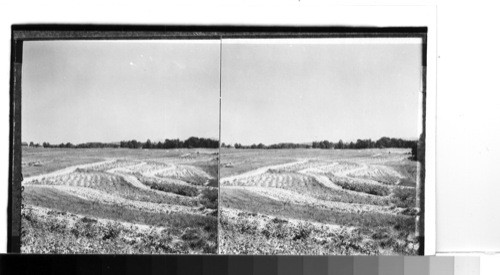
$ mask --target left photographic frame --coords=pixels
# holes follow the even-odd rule
[[[167,39],[149,39],[150,33],[136,39],[107,39],[106,32],[99,32],[100,37],[96,38],[90,33],[68,39],[60,36],[23,39],[24,32],[13,31],[12,102],[11,169],[10,240],[9,249],[13,252],[29,253],[154,254],[217,254],[218,232],[218,179],[220,56],[220,40],[172,36]],[[20,217],[13,215],[19,211]]]

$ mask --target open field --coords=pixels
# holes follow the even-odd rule
[[[418,212],[416,201],[416,188],[418,163],[408,159],[410,150],[402,149],[331,150],[309,149],[249,150],[241,149],[221,149],[221,214],[220,248],[222,253],[255,254],[340,254],[344,255],[371,254],[393,255],[398,254],[413,255],[417,253],[418,245],[416,234],[416,216]]]
[[[24,177],[23,185],[22,236],[21,252],[29,253],[216,253],[217,249],[218,167],[218,150],[202,149],[145,150],[141,149],[73,149],[23,148],[22,170]]]

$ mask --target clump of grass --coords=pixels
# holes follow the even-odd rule
[[[300,223],[297,230],[294,235],[293,240],[297,240],[306,239],[310,236],[313,230],[312,226],[308,223]]]
[[[117,223],[108,223],[103,231],[103,235],[102,239],[105,240],[113,240],[117,238],[120,234],[121,229],[120,228],[121,226]]]
[[[201,232],[197,229],[192,228],[188,228],[181,236],[181,239],[186,242],[190,249],[203,251],[206,247],[206,242],[203,237]]]
[[[397,218],[390,223],[396,231],[406,234],[410,233],[415,232],[416,225],[415,218],[413,217],[402,216],[398,216]]]
[[[191,241],[199,239],[199,234],[198,230],[197,230],[193,228],[189,228],[182,234],[181,239],[187,241]]]
[[[368,234],[372,233],[371,234],[372,239],[377,240],[383,240],[391,237],[391,235],[387,227],[378,227],[373,229],[375,232],[371,232],[372,230],[368,230],[370,231]]]
[[[373,242],[365,241],[365,237],[359,229],[352,230],[342,229],[342,231],[337,233],[332,239],[333,243],[337,248],[340,252],[340,254],[345,255],[362,254],[367,255],[378,254],[378,250],[375,246]]]
[[[271,221],[267,223],[260,233],[266,237],[267,238],[273,238],[284,239],[289,237],[295,235],[293,231],[292,233],[292,228],[282,223],[275,223]]]
[[[416,207],[416,189],[412,188],[394,188],[393,191],[392,201],[396,206],[404,208],[412,208]]]
[[[203,189],[203,191],[201,193],[202,196],[200,200],[200,203],[207,208],[212,209],[217,209],[218,207],[218,189],[206,188],[207,189]]]

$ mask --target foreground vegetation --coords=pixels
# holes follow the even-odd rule
[[[130,223],[125,223],[114,220],[105,220],[93,217],[72,214],[65,211],[49,210],[37,207],[27,207],[22,212],[22,232],[21,236],[23,243],[21,248],[23,253],[86,253],[129,254],[145,253],[149,254],[194,253],[214,253],[216,246],[216,236],[206,237],[209,230],[213,236],[216,229],[216,218],[205,224],[208,228],[204,229],[198,226],[185,224],[184,230],[179,227],[165,227],[137,225]]]
[[[236,215],[228,215],[224,210],[221,214],[221,245],[225,253],[236,254],[320,255],[390,255],[394,254],[403,255],[411,255],[418,246],[415,240],[401,233],[401,226],[411,226],[408,220],[404,224],[387,225],[372,227],[366,227],[330,226],[326,224],[311,222],[306,220],[298,222],[289,219],[264,215],[251,212],[240,212]]]

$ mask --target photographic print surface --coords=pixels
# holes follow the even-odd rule
[[[417,191],[420,184],[419,178],[422,125],[422,40],[418,38],[333,38],[329,39],[260,39],[224,40],[222,46],[222,84],[220,185],[221,190],[220,233],[220,252],[230,254],[336,254],[340,255],[395,254],[413,255],[418,253],[417,221],[419,213]]]
[[[23,176],[21,253],[217,253],[218,165],[220,53],[219,41],[176,40],[160,41],[102,41],[24,41],[22,84],[22,170]]]

